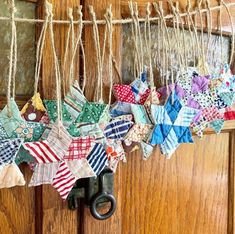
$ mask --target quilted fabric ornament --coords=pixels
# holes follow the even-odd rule
[[[21,111],[21,114],[23,118],[27,121],[36,122],[40,122],[45,114],[46,114],[46,108],[45,108],[42,100],[39,93],[36,93],[24,106]]]
[[[152,155],[154,148],[153,146],[149,144],[142,141],[140,144],[141,144],[142,155],[144,155],[141,157],[145,160],[146,160]]]
[[[193,143],[191,132],[189,126],[198,111],[195,109],[184,106],[181,105],[179,98],[175,95],[173,100],[172,95],[171,95],[164,106],[160,106],[152,105],[151,108],[152,115],[155,122],[155,126],[151,136],[149,143],[152,145],[160,144],[161,152],[168,157],[170,157],[181,143]]]

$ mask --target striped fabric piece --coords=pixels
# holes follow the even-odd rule
[[[15,162],[14,161],[19,150],[22,144],[22,139],[20,139],[16,138],[18,139],[14,139],[2,140],[0,142],[0,166],[5,164],[9,164],[13,162]]]
[[[69,148],[64,157],[65,160],[72,160],[86,158],[93,146],[95,142],[95,138],[88,136],[89,137],[85,137],[75,138],[73,139],[71,144]]]
[[[31,180],[29,184],[30,188],[32,186],[38,186],[44,184],[52,184],[53,180],[53,179],[55,176],[57,171],[58,171],[60,163],[56,162],[56,163],[41,164],[37,164],[35,167],[34,172],[32,176]]]
[[[63,158],[67,151],[72,141],[72,139],[65,128],[62,125],[60,128],[60,130],[59,130],[57,125],[53,125],[52,129],[48,136],[47,140],[51,148],[56,154],[59,158]]]
[[[124,138],[129,130],[133,124],[133,122],[132,121],[128,121],[116,119],[113,119],[106,127],[104,131],[106,138],[113,139],[119,139],[119,140]]]
[[[50,163],[57,162],[61,161],[61,159],[51,147],[48,141],[46,140],[44,141],[34,142],[26,143],[23,145],[25,149],[29,151],[29,152],[35,159],[37,163]]]
[[[107,156],[106,152],[102,144],[97,143],[92,150],[88,156],[87,159],[88,162],[91,167],[96,175],[98,176],[104,168],[106,164],[108,159]]]
[[[63,200],[67,200],[66,199],[73,187],[76,181],[76,180],[75,176],[71,173],[65,161],[62,161],[60,165],[55,177],[54,177],[52,185],[59,193]]]
[[[80,88],[77,81],[75,81],[75,83],[71,86],[70,91],[65,97],[64,99],[64,103],[67,109],[72,116],[73,119],[75,120],[78,116],[79,114],[82,110],[83,106],[86,102],[87,101]]]

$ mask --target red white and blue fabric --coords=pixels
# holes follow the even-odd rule
[[[99,175],[106,165],[108,160],[108,159],[104,146],[102,144],[96,143],[95,145],[87,157],[87,160],[89,164],[93,170],[97,177]]]
[[[162,153],[168,157],[170,157],[181,143],[192,143],[193,141],[191,132],[189,126],[196,114],[197,114],[198,110],[192,108],[186,107],[181,105],[180,101],[176,94],[173,99],[171,95],[168,99],[165,105],[163,106],[152,105],[151,110],[154,122],[155,122],[155,126],[151,136],[149,144],[154,145],[160,144],[160,148]]]
[[[132,127],[133,123],[132,121],[120,120],[119,118],[115,118],[111,120],[111,121],[106,127],[104,131],[105,137],[109,139],[115,139],[120,140],[124,138],[131,127]]]
[[[69,169],[68,166],[65,161],[62,161],[59,166],[59,168],[53,180],[52,186],[57,190],[62,198],[63,199],[65,200],[68,196],[74,185],[76,181],[76,179]]]

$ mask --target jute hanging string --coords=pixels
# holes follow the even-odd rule
[[[58,123],[59,137],[60,135],[60,129],[62,124],[62,112],[61,93],[61,77],[60,68],[56,52],[54,37],[53,24],[53,19],[52,4],[51,4],[47,2],[45,3],[46,13],[49,18],[49,28],[51,44],[53,55],[54,60],[54,64],[56,83],[56,91],[57,109]]]
[[[17,62],[17,35],[15,21],[15,14],[16,10],[14,0],[11,0],[10,3],[11,23],[11,42],[10,46],[9,65],[8,85],[7,92],[7,106],[8,116],[11,117],[12,113],[10,105],[11,101],[11,98],[15,99],[15,81]]]

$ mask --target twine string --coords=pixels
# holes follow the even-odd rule
[[[11,98],[15,99],[15,79],[17,60],[17,42],[16,27],[14,17],[15,19],[15,13],[16,11],[15,4],[14,0],[11,0],[10,3],[10,8],[9,6],[11,17],[11,42],[10,46],[9,65],[8,83],[7,90],[7,111],[8,117],[12,117],[12,112],[10,102],[11,104]],[[12,87],[12,91],[11,89]]]
[[[59,64],[56,52],[54,36],[53,24],[52,21],[53,19],[52,4],[46,1],[45,6],[49,14],[49,27],[51,43],[54,60],[54,64],[56,83],[56,96],[57,104],[58,128],[58,132],[59,138],[61,135],[61,129],[60,129],[63,123],[62,122],[62,112],[61,93],[61,77]]]
[[[40,70],[42,61],[43,51],[45,43],[46,33],[48,26],[48,20],[49,14],[47,10],[46,9],[46,13],[45,20],[43,24],[42,28],[38,41],[36,51],[36,57],[35,74],[34,90],[34,94],[36,94],[38,92],[38,88],[40,75]]]

